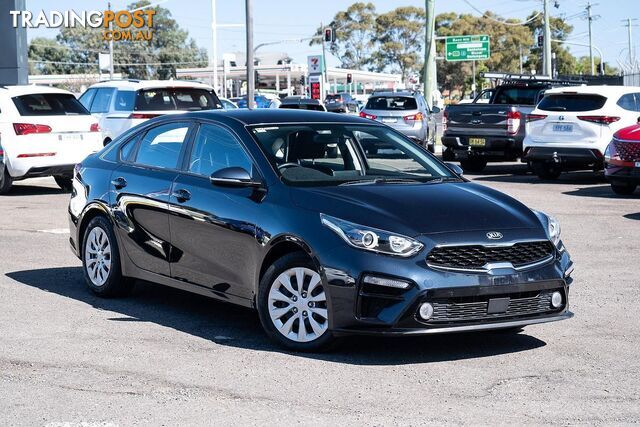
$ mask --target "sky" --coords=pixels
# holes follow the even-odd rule
[[[344,10],[356,0],[254,0],[254,46],[260,43],[307,37],[312,35],[321,22],[330,22],[337,11]],[[617,59],[623,60],[628,57],[627,29],[623,19],[640,17],[639,0],[593,0],[592,14],[599,17],[592,24],[594,45],[603,51],[606,62],[617,67]],[[211,51],[212,40],[211,21],[211,0],[163,0],[162,7],[168,8],[181,27],[186,28],[199,46]],[[542,0],[435,0],[436,13],[451,12],[481,15],[474,8],[493,11],[505,18],[525,18],[533,9],[542,10]],[[554,0],[549,0],[552,16],[565,16],[571,18],[568,22],[575,27],[569,42],[588,44],[588,21],[577,15],[584,10],[587,0],[557,0],[558,8],[553,7]],[[86,9],[99,10],[106,9],[107,1],[97,0],[27,0],[27,9],[33,12],[41,10],[81,10]],[[245,19],[244,0],[217,0],[217,24],[243,24]],[[245,42],[244,28],[219,28],[218,33],[218,53],[244,51]],[[276,45],[265,48],[270,51],[287,52],[297,63],[305,63],[307,55],[320,54],[321,47],[317,46],[310,47],[307,42]],[[375,5],[378,12],[385,12],[400,6],[412,5],[424,7],[425,0],[369,0]],[[28,39],[39,36],[54,37],[58,30],[40,29],[29,29]],[[570,51],[577,56],[588,55],[588,47],[571,46]],[[123,9],[132,1],[124,0],[111,0],[114,9]],[[640,27],[632,27],[634,45],[640,41]],[[339,62],[328,53],[327,64],[335,67]],[[633,25],[640,25],[638,20]]]

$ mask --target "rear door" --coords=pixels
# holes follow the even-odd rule
[[[229,167],[241,167],[254,175],[258,180],[257,171],[251,158],[234,132],[220,124],[202,123],[195,135],[190,153],[187,157],[185,171],[175,180],[170,201],[170,218],[171,240],[175,253],[171,261],[171,273],[173,278],[206,287],[220,295],[229,294],[245,298],[252,298],[254,269],[249,267],[256,265],[258,249],[255,222],[259,218],[264,193],[257,189],[213,186],[209,177],[218,170]]]
[[[168,210],[170,193],[173,182],[178,176],[178,166],[181,161],[184,148],[193,123],[187,120],[157,125],[149,129],[144,135],[124,145],[120,154],[123,163],[112,173],[111,188],[114,199],[113,206],[120,242],[124,251],[138,268],[166,276],[170,275],[169,258],[171,254]]]

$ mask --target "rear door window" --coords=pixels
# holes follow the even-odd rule
[[[91,105],[90,109],[91,113],[108,113],[115,90],[114,88],[98,88],[95,97]]]
[[[393,97],[371,97],[367,103],[365,108],[373,110],[414,110],[418,108],[417,104],[416,99],[412,97],[400,96],[395,96]]]
[[[154,167],[172,169],[177,168],[178,160],[189,129],[189,123],[183,122],[179,122],[156,126],[147,132],[140,142],[134,163]]]
[[[640,111],[640,93],[629,93],[631,94],[626,94],[620,97],[621,98],[617,101],[617,105],[626,110],[636,112]]]
[[[88,115],[89,113],[83,105],[71,94],[57,93],[49,93],[45,94],[33,94],[17,96],[12,99],[21,116],[51,116],[74,115]]]
[[[601,95],[589,94],[549,94],[542,99],[538,105],[538,109],[545,111],[556,111],[579,112],[597,110],[603,107],[606,102],[607,98]]]

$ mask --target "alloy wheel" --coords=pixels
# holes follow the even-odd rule
[[[268,297],[268,310],[270,318],[277,330],[285,337],[295,342],[308,342],[316,340],[326,332],[328,327],[328,319],[327,298],[321,283],[321,276],[315,271],[302,267],[295,267],[287,270],[280,274],[271,285]]]
[[[107,234],[101,227],[94,227],[90,232],[86,242],[84,254],[85,260],[85,267],[89,278],[93,284],[98,287],[103,286],[109,277],[111,266],[111,245]]]

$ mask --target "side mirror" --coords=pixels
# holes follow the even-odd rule
[[[449,169],[450,169],[458,175],[463,175],[464,173],[463,169],[457,164],[448,162],[446,163],[445,163]]]
[[[431,110],[431,113],[436,114],[440,112],[442,110],[438,107],[436,106],[433,106]]]
[[[253,179],[248,171],[241,167],[227,167],[219,170],[213,173],[210,178],[211,184],[224,187],[252,187],[256,188],[262,186],[262,183]]]

